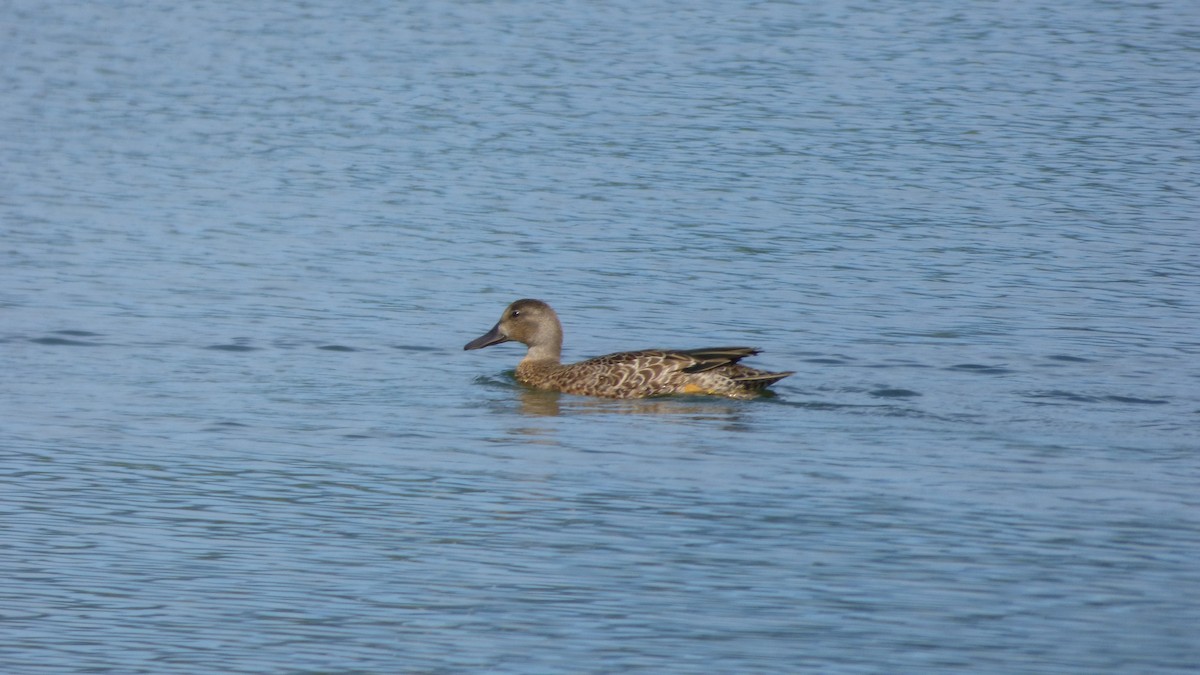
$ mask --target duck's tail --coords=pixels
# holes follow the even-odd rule
[[[793,371],[779,372],[769,372],[756,369],[738,363],[741,359],[760,353],[759,349],[747,347],[721,347],[680,351],[696,362],[682,369],[686,373],[698,373],[721,369],[721,373],[728,377],[746,392],[759,392],[771,385],[793,374]]]
[[[759,391],[789,376],[794,374],[794,371],[776,372],[769,372],[746,369],[752,372],[730,378],[747,389]]]

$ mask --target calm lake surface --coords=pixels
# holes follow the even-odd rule
[[[1200,660],[1200,3],[1158,2],[517,2],[12,2],[0,6],[0,613],[0,662],[4,673],[1032,673],[1195,672]],[[527,391],[511,380],[520,345],[462,352],[521,296],[552,302],[565,322],[567,359],[645,347],[760,346],[756,366],[797,371],[771,397],[749,402],[698,398],[609,401]]]

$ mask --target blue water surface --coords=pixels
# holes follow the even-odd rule
[[[964,673],[1196,672],[1200,659],[1200,304],[1198,4],[1167,2],[603,2],[53,2],[14,0],[0,8],[0,571],[0,662],[5,673]],[[686,397],[620,402],[530,391],[512,381],[520,345],[463,352],[518,297],[544,298],[560,311],[569,360],[641,347],[759,346],[754,366],[798,372],[761,400]]]

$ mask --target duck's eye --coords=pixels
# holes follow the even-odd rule
[[[513,318],[519,317],[522,313],[518,310],[513,310],[510,316]]]

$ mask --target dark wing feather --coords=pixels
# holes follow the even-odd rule
[[[761,350],[747,347],[720,347],[689,350],[679,350],[675,353],[695,360],[695,363],[684,368],[682,372],[693,373],[700,373],[736,363],[743,358],[757,354]]]

